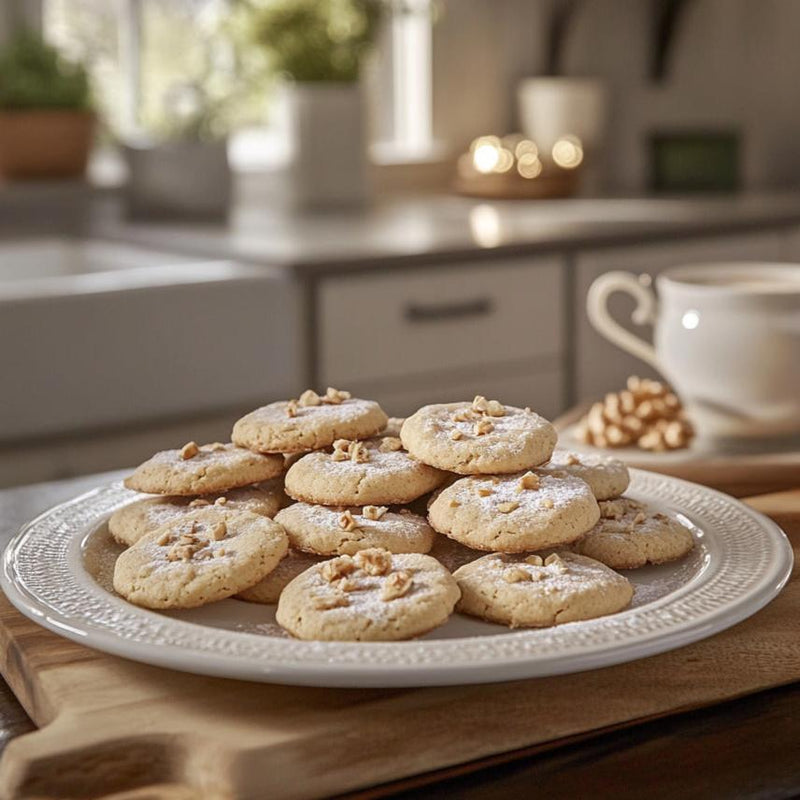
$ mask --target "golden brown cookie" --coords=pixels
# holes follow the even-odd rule
[[[232,444],[215,443],[199,446],[191,441],[180,449],[160,451],[141,465],[124,482],[127,488],[151,494],[192,496],[224,492],[228,490],[268,480],[281,474],[285,468],[283,456],[258,454]]]

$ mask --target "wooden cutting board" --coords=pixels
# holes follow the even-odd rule
[[[715,703],[800,679],[800,580],[797,570],[779,598],[752,618],[703,642],[641,661],[575,675],[490,685],[404,690],[334,690],[250,684],[178,673],[114,658],[64,640],[30,622],[0,597],[1,672],[40,730],[11,741],[0,763],[0,784],[4,797],[137,798],[307,798],[351,791],[529,746],[551,747],[559,741]],[[773,517],[791,536],[797,557],[800,546],[800,491],[755,498],[750,504]]]

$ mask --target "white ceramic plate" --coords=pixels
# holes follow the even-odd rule
[[[773,522],[724,494],[677,479],[635,470],[628,495],[678,513],[692,529],[698,546],[681,562],[627,572],[637,589],[630,609],[604,618],[537,630],[511,630],[455,614],[447,624],[416,641],[392,643],[301,642],[288,638],[274,623],[274,608],[230,600],[190,611],[159,613],[137,608],[106,589],[118,549],[107,532],[107,516],[136,496],[119,485],[106,486],[48,511],[21,530],[4,553],[2,588],[18,609],[44,627],[87,646],[130,659],[184,671],[248,680],[304,685],[355,687],[445,685],[500,681],[581,671],[650,656],[712,635],[755,613],[777,595],[789,577],[793,558],[787,538]]]

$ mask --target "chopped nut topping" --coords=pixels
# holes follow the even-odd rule
[[[170,543],[171,539],[171,535],[170,532],[164,532],[157,540],[157,545],[164,546]]]
[[[302,407],[308,407],[319,406],[322,401],[319,395],[313,389],[306,389],[300,396],[298,404]]]
[[[482,497],[492,496],[494,490],[488,487],[479,487],[477,491],[478,495]]]
[[[526,406],[524,409],[525,413],[532,413],[532,412],[531,408]]]
[[[229,499],[225,496],[220,496],[215,500],[214,505],[217,506],[223,506],[227,504]]]
[[[474,429],[474,433],[479,436],[484,434],[491,433],[494,429],[494,424],[487,419],[482,419],[475,423]]]
[[[320,400],[324,403],[337,405],[351,398],[350,392],[345,391],[341,391],[332,387],[328,387],[325,396]]]
[[[225,521],[220,521],[213,526],[210,532],[210,538],[216,541],[219,541],[225,538],[227,534],[227,527]]]
[[[565,464],[569,466],[573,466],[578,465],[581,463],[579,458],[576,454],[572,453],[568,453],[565,458]]]
[[[180,455],[181,459],[186,460],[190,459],[196,456],[200,451],[198,446],[196,442],[190,441],[183,446],[180,451]]]
[[[213,551],[213,557],[222,557],[226,555],[226,550],[223,548],[218,548]]]
[[[312,595],[311,599],[312,605],[316,610],[330,610],[336,608],[349,606],[349,599],[345,593],[337,590],[332,593],[320,594]]]
[[[358,552],[355,556],[355,561],[358,567],[371,576],[383,575],[391,570],[391,554],[386,550],[379,548],[370,548]]]
[[[531,576],[529,572],[519,567],[513,566],[503,571],[503,578],[505,582],[512,583],[531,581]]]
[[[379,452],[394,452],[399,451],[403,448],[402,441],[397,437],[384,437],[379,446]]]
[[[525,558],[525,562],[533,566],[543,566],[544,562],[541,556],[533,554]]]
[[[181,534],[178,539],[178,544],[183,545],[192,545],[196,543],[195,537],[190,534]]]
[[[321,575],[326,581],[331,582],[338,580],[350,574],[355,570],[356,566],[352,557],[345,555],[330,560],[324,563],[321,570]]]
[[[453,419],[456,422],[468,422],[474,420],[477,414],[470,409],[462,409],[454,414]]]
[[[527,472],[519,479],[519,490],[537,490],[541,488],[541,482],[540,477],[537,473]]]
[[[486,412],[488,408],[488,403],[485,397],[477,394],[473,400],[472,405],[472,410],[477,412],[482,413]]]
[[[646,522],[646,514],[643,512],[638,512],[633,520],[633,525],[637,525]]]
[[[357,441],[352,443],[349,450],[350,456],[350,460],[357,463],[364,463],[370,461],[370,455],[367,447],[362,441]]]
[[[450,439],[456,441],[460,440],[464,437],[461,431],[457,429],[453,429],[450,434]]]
[[[219,442],[215,442],[210,444],[206,445],[201,449],[205,450],[209,452],[217,452],[226,450],[226,444]]]
[[[286,414],[291,418],[296,417],[298,412],[298,404],[296,399],[290,399],[287,403]]]
[[[451,499],[449,505],[450,508],[455,508],[460,506],[461,505],[459,501],[455,499]]]
[[[502,513],[510,513],[519,508],[519,503],[513,501],[509,501],[498,504],[498,510]]]
[[[337,581],[335,585],[340,591],[347,592],[357,591],[361,587],[358,581],[348,577],[343,577]]]
[[[545,558],[544,563],[545,566],[551,566],[555,568],[557,572],[562,574],[568,571],[568,565],[560,557],[557,553],[552,553]]]
[[[496,417],[501,417],[505,416],[505,408],[499,401],[495,400],[489,400],[487,406],[486,412],[489,416]]]
[[[340,516],[338,521],[339,527],[348,532],[354,531],[357,527],[357,523],[349,509],[346,509]]]
[[[412,580],[411,575],[406,571],[403,570],[390,574],[384,583],[382,591],[382,600],[389,601],[404,596],[408,592],[412,585]]]
[[[362,512],[363,517],[369,520],[375,521],[380,520],[383,515],[388,511],[388,507],[384,506],[367,505],[363,507]]]
[[[333,460],[339,462],[349,460],[350,456],[350,440],[340,439],[333,442],[333,447],[334,449],[332,455]]]
[[[547,509],[553,509],[554,507],[554,501],[550,498],[543,498],[541,502],[541,506]]]
[[[196,508],[210,505],[210,501],[206,499],[200,498],[196,498],[189,503],[189,508]]]

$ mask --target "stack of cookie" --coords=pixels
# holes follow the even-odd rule
[[[629,604],[634,590],[628,580],[614,571],[681,557],[694,544],[690,532],[677,521],[621,497],[629,482],[622,462],[554,452],[557,437],[552,425],[534,412],[478,397],[471,402],[425,406],[407,420],[390,420],[377,404],[331,388],[322,396],[309,389],[296,400],[269,404],[237,421],[231,443],[157,454],[125,482],[131,489],[168,496],[141,500],[117,512],[109,523],[114,538],[130,547],[117,560],[114,588],[130,601],[152,608],[189,607],[232,596],[255,603],[277,604],[276,620],[291,634],[302,639],[396,640],[418,636],[444,622],[455,609],[510,626],[543,626],[616,612]],[[292,502],[281,508],[281,486]]]

